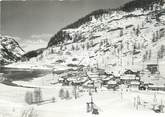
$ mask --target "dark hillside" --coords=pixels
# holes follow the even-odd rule
[[[96,19],[98,18],[104,14],[111,14],[113,11],[120,10],[127,12],[130,12],[136,9],[143,8],[145,10],[149,10],[147,9],[152,8],[154,3],[161,4],[163,4],[163,0],[134,0],[130,2],[129,2],[122,6],[118,9],[101,9],[94,11],[87,15],[81,18],[75,22],[65,27],[59,31],[52,37],[51,38],[48,44],[48,47],[50,47],[54,45],[57,45],[64,42],[65,39],[70,40],[68,39],[72,39],[69,36],[69,35],[62,31],[63,29],[76,28],[77,28],[82,25],[86,23],[87,22],[91,21],[93,15]]]

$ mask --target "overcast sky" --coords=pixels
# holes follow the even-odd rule
[[[21,46],[27,46],[25,45],[32,43],[30,42],[37,43],[33,45],[35,45],[39,42],[41,46],[46,46],[51,36],[53,35],[59,30],[69,24],[75,21],[85,15],[86,15],[91,12],[98,9],[109,8],[116,8],[131,0],[64,0],[56,1],[58,0],[44,1],[36,1],[32,0],[30,1],[23,2],[19,1],[5,1],[1,2],[1,28],[2,34],[6,34],[9,35],[16,37],[20,37],[16,39],[19,43],[24,44]],[[35,47],[38,48],[38,46]]]

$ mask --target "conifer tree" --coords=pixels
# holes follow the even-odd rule
[[[85,49],[85,45],[83,43],[82,45],[82,49],[84,50]]]
[[[90,47],[90,45],[88,41],[86,45],[87,51]]]
[[[64,99],[65,95],[64,89],[62,87],[59,92],[59,97],[62,99]]]
[[[40,88],[35,88],[34,93],[34,102],[36,103],[40,103],[42,100],[42,93]]]
[[[123,30],[120,30],[120,37],[124,36],[123,35]]]
[[[74,45],[73,44],[71,50],[74,51],[75,49]]]
[[[26,92],[25,97],[25,102],[28,104],[32,104],[33,102],[33,97],[32,92],[28,92],[30,91]]]
[[[69,91],[67,90],[65,95],[65,99],[69,99],[70,97]]]

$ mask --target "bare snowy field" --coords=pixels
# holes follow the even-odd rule
[[[42,87],[41,87],[43,98],[43,100],[51,100],[53,96],[57,100],[53,103],[48,101],[48,102],[43,103],[40,105],[27,105],[24,100],[26,90],[27,91],[31,91],[34,89],[32,88],[14,87],[1,84],[0,85],[1,89],[0,90],[0,117],[21,117],[24,110],[27,110],[32,107],[34,108],[36,113],[37,113],[38,117],[52,117],[56,116],[61,117],[89,117],[94,116],[92,113],[87,113],[86,103],[89,102],[91,98],[87,90],[84,90],[84,92],[79,92],[79,97],[75,100],[72,91],[73,93],[73,87],[69,86],[62,86],[59,84],[54,85],[50,86],[46,85]],[[154,102],[154,98],[156,94],[156,99],[158,104],[162,103],[164,104],[165,103],[164,96],[165,98],[165,93],[163,92],[140,91],[122,90],[117,91],[113,91],[102,88],[101,90],[100,88],[96,94],[94,91],[92,96],[96,106],[99,110],[99,115],[95,115],[101,117],[107,117],[111,116],[120,117],[130,117],[134,116],[134,117],[138,116],[145,117],[147,116],[152,117],[164,117],[165,113],[155,113],[152,109]],[[65,99],[61,100],[59,97],[59,90],[62,88],[69,91],[71,99]],[[26,86],[26,85],[35,83],[37,81],[35,80],[34,80],[29,83],[18,82]],[[137,100],[137,97],[140,97],[140,102],[141,103],[138,107],[135,100],[135,97]],[[41,79],[36,79],[39,80]]]

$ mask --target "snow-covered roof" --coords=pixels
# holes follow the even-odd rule
[[[99,75],[99,73],[97,72],[90,72],[90,71],[86,73],[89,75]]]
[[[72,77],[71,77],[66,80],[70,81],[76,81],[76,78]]]
[[[86,77],[82,77],[77,79],[76,78],[72,78],[72,82],[73,81],[77,83],[84,82],[89,78]]]
[[[110,77],[106,77],[106,78],[101,79],[104,81],[106,81],[112,79]]]
[[[164,88],[165,90],[165,85],[149,85],[149,87],[154,88]]]
[[[60,78],[57,80],[64,80],[64,78]]]
[[[133,85],[139,85],[141,83],[138,81],[131,81],[130,84]]]
[[[115,81],[110,80],[112,81],[108,81],[108,84],[117,84],[117,82]]]
[[[138,80],[140,78],[135,76],[137,75],[132,74],[128,74],[126,75],[121,76],[121,79],[126,80]]]
[[[91,80],[89,80],[82,85],[85,85],[92,84],[94,82]]]
[[[99,75],[95,74],[88,74],[89,77],[97,77],[98,79]]]

